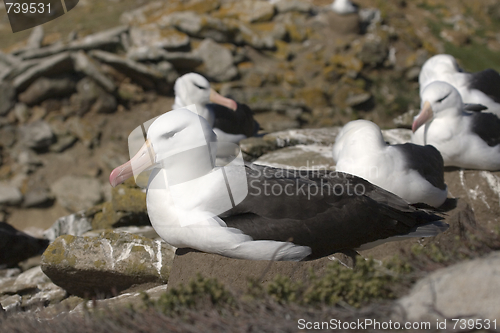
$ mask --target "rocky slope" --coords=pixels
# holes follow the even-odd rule
[[[330,1],[282,0],[277,2],[212,0],[154,2],[124,14],[114,27],[95,33],[47,34],[37,27],[27,40],[4,49],[0,56],[0,221],[5,227],[0,235],[12,235],[11,226],[52,242],[42,257],[22,262],[16,252],[2,251],[0,264],[8,266],[21,262],[19,267],[0,270],[0,304],[11,313],[42,306],[46,314],[61,311],[57,304],[72,308],[83,301],[79,296],[95,297],[123,295],[102,302],[119,302],[129,296],[132,303],[140,296],[125,291],[134,285],[143,284],[139,289],[155,295],[165,289],[157,286],[167,281],[174,255],[172,249],[160,240],[148,224],[143,191],[130,182],[111,190],[107,182],[109,171],[128,159],[127,135],[142,123],[170,109],[172,102],[172,85],[177,76],[190,71],[197,71],[208,77],[219,91],[251,106],[263,128],[262,137],[246,139],[241,144],[246,159],[269,165],[334,168],[330,151],[340,124],[359,117],[375,120],[384,127],[407,126],[413,111],[419,107],[417,77],[422,63],[435,52],[453,53],[466,69],[500,68],[499,4],[493,0],[471,2],[436,0],[404,1],[358,1],[361,13],[341,16],[327,9]],[[499,231],[500,182],[498,173],[467,170],[448,170],[445,175],[450,192],[446,220],[452,225],[448,232],[431,240],[388,244],[362,254],[384,260],[396,253],[437,246],[448,248],[477,228],[494,235]],[[389,142],[405,142],[410,138],[407,129],[384,131]],[[48,242],[13,232],[33,247],[33,255],[46,248]],[[496,295],[499,285],[491,282],[489,289],[467,296]],[[479,260],[477,265],[484,276],[495,273]],[[446,315],[464,315],[463,308],[451,308]],[[457,270],[467,273],[470,266],[458,266]],[[471,275],[467,283],[476,283],[477,275]],[[430,283],[436,277],[429,277],[420,284]],[[249,263],[247,268],[250,273],[257,269]],[[412,310],[409,300],[400,302]],[[495,315],[488,311],[475,315]],[[409,115],[392,120],[408,111]],[[203,255],[195,260],[209,260]]]

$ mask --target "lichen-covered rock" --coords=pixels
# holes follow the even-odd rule
[[[163,283],[167,281],[173,256],[172,247],[161,241],[155,241],[133,234],[108,232],[99,237],[77,237],[68,235],[59,237],[47,248],[42,257],[42,269],[52,281],[72,294],[84,296],[116,293],[136,284],[147,283]]]
[[[64,207],[70,211],[75,212],[87,209],[99,203],[102,199],[102,194],[101,183],[96,179],[87,177],[75,176],[63,176],[52,184],[51,189],[55,196],[57,201]]]
[[[213,15],[220,17],[224,17],[237,18],[242,21],[248,23],[259,22],[263,22],[268,21],[273,18],[274,14],[274,6],[266,1],[256,1],[242,0],[244,1],[233,2],[227,3],[221,6],[218,12]]]
[[[112,189],[112,206],[115,211],[134,212],[134,213],[145,212],[147,211],[146,204],[146,193],[142,189],[138,188],[129,187],[122,185],[120,185]]]
[[[52,226],[44,232],[44,237],[51,241],[53,241],[58,237],[62,235],[66,235],[81,236],[86,232],[92,229],[90,218],[85,215],[85,211],[80,211],[80,212],[66,216],[60,218],[56,220]]]
[[[498,278],[500,274],[500,252],[494,252],[486,257],[457,264],[434,272],[417,283],[412,289],[411,293],[398,301],[395,307],[395,319],[399,320],[412,321],[432,320],[450,318],[458,318],[477,319],[483,322],[487,319],[491,322],[500,318],[500,308],[497,303],[500,298],[500,282]]]
[[[230,50],[218,44],[213,39],[205,39],[200,45],[196,51],[196,52],[203,60],[206,74],[210,77],[218,81],[229,81],[238,75],[238,71],[233,62],[233,57]]]

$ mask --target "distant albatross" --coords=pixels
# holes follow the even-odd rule
[[[440,54],[432,57],[426,61],[422,68],[419,77],[420,95],[427,85],[435,81],[442,81],[452,85],[457,89],[462,98],[463,103],[469,104],[480,104],[488,108],[484,112],[490,112],[500,116],[500,74],[496,71],[492,69],[488,69],[474,73],[468,73],[463,71],[458,65],[456,60],[453,56],[446,54]]]
[[[385,142],[379,127],[371,121],[363,120],[355,120],[345,125],[337,137],[333,150],[333,155],[336,162],[336,171],[344,172],[361,177],[399,196],[410,203],[423,203],[435,207],[441,206],[447,198],[447,187],[444,182],[444,171],[443,160],[438,150],[431,145],[423,146],[409,143],[403,144],[389,145]]]
[[[236,143],[245,138],[253,136],[259,131],[259,124],[254,120],[252,111],[247,105],[238,103],[231,99],[223,97],[210,87],[209,81],[201,75],[196,73],[189,73],[182,76],[177,79],[174,86],[175,100],[173,110],[195,104],[200,115],[205,118],[212,127],[217,136],[219,141],[224,141]]]
[[[423,91],[421,97],[421,112],[415,117],[412,127],[413,133],[412,142],[419,144],[427,144],[432,145],[438,149],[443,158],[445,166],[453,166],[473,169],[488,170],[500,170],[500,120],[495,114],[479,112],[468,112],[466,108],[476,109],[474,105],[464,105],[458,91],[451,85],[445,82],[437,81],[428,85]]]
[[[110,184],[115,187],[126,179],[147,169],[153,168],[148,184],[147,201],[148,214],[154,228],[166,242],[179,248],[190,248],[234,258],[257,260],[306,260],[326,256],[338,251],[360,248],[365,244],[397,236],[415,237],[434,236],[448,227],[439,216],[412,207],[395,195],[355,176],[343,174],[332,174],[326,171],[295,171],[241,163],[220,168],[214,166],[213,147],[216,137],[207,121],[198,115],[185,109],[177,109],[158,117],[147,130],[147,141],[131,160],[113,170],[110,176]],[[232,192],[232,199],[228,200],[228,191]],[[236,182],[243,178],[243,184]]]

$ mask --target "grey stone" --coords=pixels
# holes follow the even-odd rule
[[[60,54],[59,54],[45,58],[41,60],[35,65],[31,67],[21,74],[16,77],[13,81],[13,85],[18,91],[22,91],[38,78],[43,76],[47,76],[57,74],[63,74],[73,68],[73,64],[71,56],[69,52],[65,52]]]
[[[24,199],[22,205],[25,208],[45,206],[49,204],[53,201],[54,197],[53,196],[48,189],[42,188],[37,188],[29,191],[24,195]]]
[[[70,106],[66,107],[64,114],[69,115],[75,114],[78,115],[82,115],[88,112],[99,113],[111,113],[115,111],[117,106],[117,102],[115,97],[107,92],[98,84],[92,78],[87,76],[78,82],[76,86],[77,93],[72,95],[70,99]]]
[[[413,120],[416,115],[417,115],[419,111],[414,109],[412,109],[408,111],[397,117],[393,119],[393,122],[396,126],[410,129],[412,126]]]
[[[115,233],[128,233],[155,240],[161,240],[161,237],[156,233],[155,229],[151,226],[127,226],[123,227],[112,228]],[[100,236],[109,231],[109,229],[101,229],[97,230],[91,230],[86,232],[82,234],[82,236],[89,237],[95,237]]]
[[[6,126],[0,128],[0,146],[7,148],[9,148],[13,146],[17,139],[17,132],[16,127],[12,126]]]
[[[147,88],[153,88],[156,80],[160,81],[164,79],[164,74],[154,66],[150,65],[146,65],[127,58],[116,55],[108,52],[98,50],[94,50],[89,53],[92,57],[109,65],[115,68]]]
[[[170,52],[160,48],[143,46],[144,47],[135,47],[128,50],[127,55],[130,59],[137,61],[167,61],[172,64],[175,68],[183,70],[191,70],[203,63],[202,58],[198,55],[192,52]]]
[[[30,110],[28,106],[26,104],[22,103],[16,103],[14,107],[14,114],[17,120],[22,124],[26,122],[29,119],[30,115]]]
[[[42,271],[41,266],[37,266],[22,273],[16,277],[14,283],[6,288],[0,290],[0,293],[9,293],[13,294],[15,293],[19,293],[26,290],[33,289],[42,289],[40,286],[43,284],[51,282],[50,280]]]
[[[66,77],[60,78],[53,78],[41,77],[32,83],[23,93],[19,94],[18,98],[20,102],[30,106],[35,104],[39,104],[45,100],[52,98],[58,98],[63,97],[69,95],[75,91],[76,83],[71,79]]]
[[[42,258],[42,269],[51,279],[55,283],[65,289],[70,293],[76,295],[88,296],[98,294],[106,294],[117,293],[135,284],[148,283],[163,283],[167,281],[173,256],[173,251],[165,242],[155,241],[132,234],[108,232],[99,237],[77,237],[68,235],[57,238],[47,249]]]
[[[264,140],[260,137],[251,137],[240,141],[239,144],[241,151],[249,157],[245,159],[251,161],[252,161],[261,156],[278,148],[274,142]]]
[[[298,0],[281,0],[277,2],[276,1],[275,6],[278,11],[278,12],[283,13],[291,11],[295,11],[304,13],[308,13],[311,11],[312,7],[310,3],[304,1]]]
[[[67,297],[67,291],[51,282],[46,283],[40,284],[37,285],[37,292],[31,294],[23,295],[21,306],[22,308],[45,307],[50,304],[58,303]]]
[[[200,45],[196,51],[197,54],[203,59],[205,67],[205,71],[208,76],[218,81],[229,81],[238,75],[238,69],[234,66],[231,51],[221,46],[211,39],[205,39]]]
[[[274,14],[274,6],[270,3],[266,1],[260,1],[242,0],[242,1],[226,3],[221,6],[220,11],[229,16],[237,16],[239,20],[247,23],[262,22],[269,21],[273,18]]]
[[[7,296],[0,298],[0,303],[6,312],[14,310],[18,308],[20,308],[22,300],[21,296],[16,294],[16,295]]]
[[[15,101],[15,90],[11,83],[4,82],[0,82],[0,116],[4,116],[14,107]]]
[[[50,126],[43,120],[40,120],[35,122],[24,125],[19,128],[19,138],[23,146],[34,149],[44,149],[49,147],[54,140],[54,135]]]
[[[384,140],[390,144],[402,144],[406,143],[411,142],[412,131],[407,129],[390,129],[388,130],[382,130],[382,134],[384,138]]]
[[[92,123],[86,119],[83,119],[79,117],[70,117],[65,123],[71,135],[79,139],[85,146],[90,148],[95,146],[99,143],[99,139],[101,131],[101,124]]]
[[[302,144],[300,145],[321,145],[332,146],[335,142],[336,137],[341,129],[340,127],[329,127],[331,128],[307,129],[294,129],[273,133],[268,134],[264,136],[264,140],[275,143],[277,147],[284,147]]]
[[[147,26],[135,27],[130,28],[130,38],[133,46],[139,47],[146,46],[155,47],[165,49],[177,49],[188,46],[190,42],[189,36],[175,29],[161,29],[155,25],[145,25]]]
[[[35,238],[15,229],[15,228],[4,222],[0,222],[0,265],[11,266],[41,253],[47,246],[49,242],[47,240]]]
[[[378,35],[374,34],[368,34],[364,39],[361,49],[358,55],[359,58],[363,63],[373,67],[379,66],[387,59],[389,52],[387,41],[382,38]]]
[[[61,135],[57,136],[57,138],[56,142],[52,144],[48,149],[52,152],[60,153],[71,147],[78,140],[75,136],[71,135],[67,134],[69,135]]]
[[[308,145],[294,145],[296,146],[283,148],[263,155],[253,162],[257,164],[280,168],[300,168],[305,170],[314,169],[329,170],[334,169],[335,163],[332,157],[332,146]]]
[[[417,321],[443,319],[447,318],[486,319],[492,320],[500,318],[500,308],[497,303],[500,298],[500,282],[498,278],[500,274],[500,252],[496,251],[483,258],[463,262],[434,272],[417,283],[409,294],[398,301],[395,310],[395,319],[409,321]]]
[[[372,97],[370,93],[360,93],[362,94],[357,94],[348,96],[345,101],[345,104],[348,106],[354,107],[366,102]]]
[[[74,62],[75,70],[80,72],[92,78],[96,82],[102,86],[107,92],[112,93],[116,90],[116,86],[113,81],[104,75],[100,70],[97,64],[88,56],[82,51],[80,51],[72,55]]]
[[[49,228],[44,232],[44,237],[52,242],[53,241],[60,236],[65,235],[81,236],[87,232],[92,229],[91,223],[91,219],[85,215],[85,211],[80,211],[80,212],[68,215],[60,218]]]
[[[17,205],[21,203],[23,197],[21,193],[17,187],[10,185],[6,183],[0,183],[0,205]]]
[[[102,200],[101,186],[99,181],[97,179],[78,176],[63,176],[52,184],[51,189],[55,196],[57,201],[64,207],[70,211],[75,212],[90,208]]]
[[[41,47],[44,36],[44,33],[43,28],[40,24],[40,26],[36,26],[32,31],[27,41],[25,49],[37,49]]]

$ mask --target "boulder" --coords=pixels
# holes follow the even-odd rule
[[[140,236],[124,233],[105,232],[101,237],[77,237],[68,235],[57,238],[47,249],[42,257],[42,269],[52,281],[72,294],[88,297],[92,295],[106,295],[115,294],[133,285],[145,283],[166,283],[168,278],[173,254],[171,247],[164,242],[151,240]]]
[[[23,232],[16,229],[7,223],[3,222],[0,222],[0,266],[11,266],[43,252],[49,244],[49,240],[35,238],[26,234]]]
[[[16,97],[14,88],[11,84],[4,82],[0,82],[0,116],[4,116],[14,107],[15,103],[15,97]]]
[[[293,11],[305,13],[309,13],[311,11],[312,7],[310,3],[305,1],[299,0],[280,0],[275,3],[276,8],[279,13],[283,13]]]
[[[173,50],[189,46],[190,40],[188,35],[173,28],[160,29],[157,25],[147,25],[146,26],[136,27],[132,27],[130,31],[130,35],[132,46],[138,47],[147,46],[170,50]]]
[[[233,57],[230,50],[218,44],[213,39],[205,39],[196,50],[196,53],[203,59],[206,75],[217,81],[229,81],[238,75],[238,71],[233,62]]]
[[[97,179],[79,176],[64,176],[55,181],[51,186],[51,190],[56,198],[57,202],[70,211],[75,212],[87,209],[99,203],[102,199],[101,183]]]
[[[28,124],[23,125],[18,128],[19,136],[21,143],[24,147],[31,148],[36,150],[40,150],[47,149],[53,142],[55,138],[51,128],[49,124],[42,120],[39,120]]]
[[[64,108],[64,113],[67,115],[73,115],[73,114],[81,116],[88,112],[97,113],[111,113],[117,110],[117,102],[114,96],[110,94],[90,77],[85,77],[76,84],[77,93],[72,95],[70,99],[70,105]]]
[[[23,199],[22,193],[20,192],[18,188],[7,183],[0,183],[0,205],[17,205],[21,203]]]
[[[415,321],[431,321],[448,319],[448,325],[454,324],[449,318],[464,318],[472,320],[479,319],[483,325],[486,320],[492,321],[500,318],[500,308],[497,303],[500,298],[500,282],[498,278],[500,274],[500,253],[498,251],[479,259],[467,261],[436,271],[419,281],[412,289],[410,294],[398,300],[394,309],[394,320]]]
[[[283,148],[266,154],[258,158],[254,163],[273,167],[285,168],[317,169],[326,170],[324,169],[333,169],[335,165],[332,156],[332,147],[328,146],[310,145],[294,145],[296,146]]]
[[[16,127],[8,125],[7,126],[1,127],[0,130],[0,146],[4,147],[5,148],[9,148],[13,146],[17,139],[17,132]]]
[[[270,3],[266,1],[256,1],[244,0],[242,1],[234,2],[230,2],[222,5],[219,10],[220,11],[214,14],[220,17],[227,17],[236,18],[242,21],[247,23],[262,22],[268,21],[272,19],[274,15],[274,6]]]
[[[85,215],[85,211],[80,211],[80,212],[68,215],[60,218],[48,229],[44,233],[44,237],[51,241],[53,241],[60,236],[65,235],[81,236],[86,232],[92,229],[91,219]]]
[[[72,79],[66,77],[60,78],[53,78],[41,77],[32,83],[23,93],[19,94],[18,98],[20,102],[24,103],[29,106],[41,103],[43,101],[52,98],[56,98],[63,97],[69,95],[75,91],[76,85],[75,81],[71,80]]]

